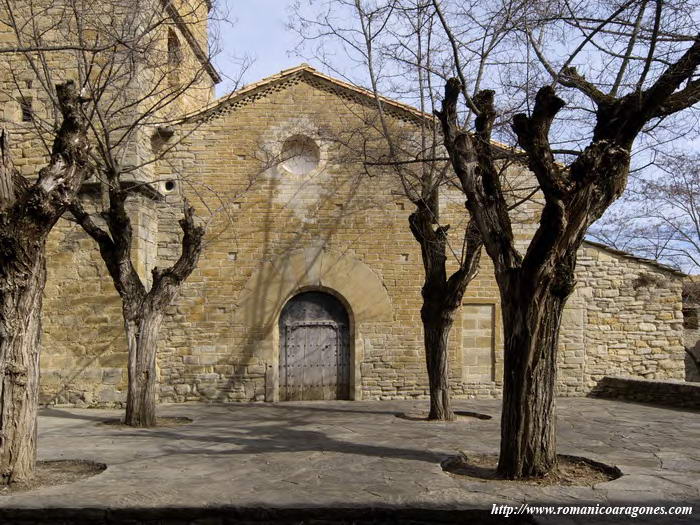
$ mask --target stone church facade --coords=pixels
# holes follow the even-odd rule
[[[384,399],[425,397],[427,390],[420,310],[423,272],[420,251],[407,226],[411,207],[389,169],[369,176],[352,153],[355,143],[371,126],[376,101],[367,92],[301,64],[214,101],[195,97],[181,105],[182,118],[172,126],[168,153],[145,174],[148,191],[135,192],[129,201],[136,234],[136,263],[145,280],[154,266],[172,263],[178,255],[179,219],[183,196],[189,199],[208,228],[201,261],[164,320],[158,354],[160,402],[279,401],[289,399]],[[558,388],[561,395],[586,395],[604,375],[625,375],[658,379],[684,379],[682,273],[588,241],[579,252],[576,290],[567,305],[560,337]],[[49,405],[110,406],[124,402],[126,389],[126,353],[119,299],[93,243],[74,223],[63,219],[50,236],[43,322],[44,334],[41,362],[41,402]],[[502,381],[503,344],[499,296],[489,259],[484,253],[480,273],[468,287],[450,337],[451,386],[456,397],[499,397]],[[526,244],[536,226],[539,204],[536,198],[512,212],[518,241]],[[427,117],[409,106],[386,99],[384,105],[393,125],[408,129]],[[441,200],[445,220],[455,236],[464,222],[461,197],[446,190]],[[16,148],[27,172],[38,163],[30,148]],[[87,201],[99,198],[87,185],[81,197]],[[6,114],[7,126],[22,128],[16,117]],[[164,147],[153,139],[148,147]]]

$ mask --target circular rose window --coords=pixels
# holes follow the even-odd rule
[[[317,167],[320,161],[320,149],[313,139],[307,136],[301,135],[296,135],[289,138],[283,143],[281,155],[282,167],[293,174],[300,175],[308,173]]]

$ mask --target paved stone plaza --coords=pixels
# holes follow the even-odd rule
[[[443,510],[490,509],[492,505],[548,502],[553,504],[694,505],[693,517],[675,518],[667,523],[695,523],[700,517],[700,413],[606,400],[559,398],[559,453],[580,455],[618,466],[624,474],[620,479],[590,487],[542,487],[505,482],[465,481],[442,472],[439,461],[460,451],[480,453],[497,452],[500,401],[457,401],[456,409],[476,411],[493,416],[491,420],[468,419],[453,423],[429,423],[397,418],[396,413],[421,411],[428,401],[354,402],[293,402],[272,404],[188,405],[161,405],[160,416],[188,416],[195,421],[185,426],[147,430],[101,425],[102,421],[122,415],[118,410],[46,409],[40,414],[39,459],[87,459],[108,464],[107,471],[89,479],[0,498],[0,517],[7,517],[8,508],[62,509],[91,508],[93,517],[105,509],[188,508],[322,508],[337,519],[337,509],[379,507]],[[567,521],[560,517],[550,522],[538,516],[537,523],[595,523],[589,516]],[[629,520],[617,517],[604,523],[662,523],[658,518]],[[451,516],[436,511],[435,516]]]

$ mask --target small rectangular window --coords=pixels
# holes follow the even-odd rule
[[[23,97],[19,99],[21,114],[21,118],[23,122],[30,122],[33,120],[33,116],[32,99],[29,97]]]

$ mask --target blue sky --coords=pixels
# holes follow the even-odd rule
[[[288,7],[292,0],[222,0],[235,24],[223,24],[221,32],[221,53],[215,58],[215,64],[220,72],[226,77],[237,77],[240,67],[235,58],[247,55],[254,59],[254,63],[244,76],[244,83],[250,83],[306,61],[303,58],[288,54],[296,45],[298,38],[293,32],[288,31],[285,27],[289,18]],[[230,90],[232,82],[225,80],[218,86],[217,94],[222,95]]]

